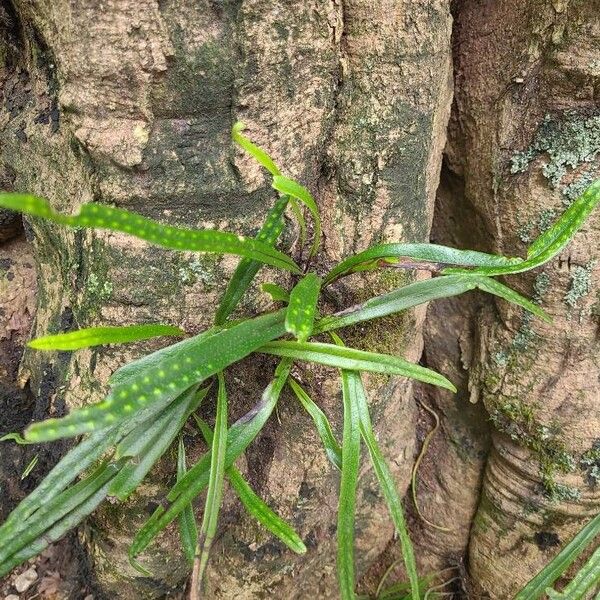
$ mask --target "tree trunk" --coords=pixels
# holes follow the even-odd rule
[[[265,173],[231,144],[230,127],[237,119],[246,122],[250,136],[269,151],[286,175],[297,178],[315,194],[324,220],[323,251],[317,266],[322,272],[341,258],[379,241],[430,241],[516,256],[600,173],[599,0],[455,0],[435,0],[314,0],[298,3],[275,0],[82,0],[0,0],[0,132],[0,186],[43,194],[58,209],[70,211],[86,200],[115,204],[170,223],[255,233],[274,197]],[[442,372],[458,385],[458,395],[396,379],[366,377],[377,433],[401,492],[407,489],[413,463],[432,421],[428,406],[442,421],[418,472],[416,493],[421,515],[406,502],[421,573],[452,567],[462,575],[457,597],[507,599],[550,559],[600,506],[597,466],[584,459],[599,441],[598,220],[597,213],[560,257],[536,272],[510,277],[510,285],[539,302],[555,319],[551,326],[532,319],[504,302],[476,294],[440,301],[424,308],[344,333],[346,342],[365,349],[397,353]],[[294,399],[283,395],[277,413],[239,463],[255,490],[298,529],[309,549],[303,558],[291,554],[247,517],[233,496],[226,493],[217,542],[209,566],[210,598],[337,598],[334,563],[338,476],[329,466],[306,414]],[[36,264],[38,293],[33,335],[99,324],[171,322],[193,333],[206,329],[236,260],[162,250],[114,233],[67,231],[37,221],[26,226]],[[127,563],[127,549],[133,535],[173,483],[173,457],[169,454],[127,504],[107,503],[81,528],[96,578],[107,598],[158,598],[180,587],[188,572],[174,526],[142,557],[154,577],[140,577]],[[25,353],[18,378],[27,391],[15,389],[16,364],[0,360],[2,401],[20,406],[13,428],[103,397],[109,374],[126,361],[158,346],[152,343],[53,356]],[[357,568],[363,589],[372,593],[383,573],[401,554],[373,473],[365,461],[360,475],[357,526]],[[17,334],[0,336],[0,347],[18,357],[29,326],[28,310],[10,312],[31,280],[21,238],[0,248],[13,277],[0,310],[5,332],[18,321]],[[244,414],[258,399],[276,363],[253,359],[235,367],[228,376],[232,419]],[[390,272],[346,279],[332,287],[328,308],[336,311],[410,279]],[[297,367],[296,373],[338,428],[341,414],[340,386],[332,370]],[[46,469],[66,447],[60,444],[3,454],[0,476],[6,480],[36,452]],[[258,313],[268,305],[255,285],[240,308],[246,314]],[[282,246],[300,261],[297,226],[290,221]],[[190,461],[205,451],[197,436],[188,435]],[[7,492],[13,502],[24,493],[13,479]],[[276,274],[264,268],[258,279],[272,281]]]
[[[597,314],[599,230],[600,220],[596,213],[568,249],[541,270],[510,279],[514,287],[534,297],[555,318],[551,326],[532,319],[502,302],[487,302],[477,319],[479,325],[469,380],[472,401],[482,400],[493,424],[492,447],[488,461],[478,511],[473,523],[469,547],[469,569],[477,584],[494,598],[509,598],[563,546],[600,507],[599,489],[581,457],[598,441],[600,426],[598,417],[600,349]],[[483,219],[477,234],[487,241],[487,249],[510,255],[523,255],[524,245],[550,223],[600,172],[600,113],[598,109],[599,72],[596,58],[600,35],[597,1],[546,2],[460,2],[455,30],[455,127],[451,128],[449,166],[464,183],[464,202]]]
[[[314,191],[324,216],[324,266],[375,241],[428,240],[451,96],[450,19],[448,1],[382,2],[321,0],[305,3],[263,0],[225,1],[158,0],[95,2],[4,0],[9,37],[3,43],[2,161],[16,173],[14,188],[45,195],[57,209],[72,211],[83,201],[110,203],[173,223],[254,233],[273,198],[264,173],[232,147],[229,131],[234,120],[244,120],[252,138],[269,150],[284,171]],[[39,289],[34,335],[96,324],[168,321],[193,332],[205,329],[235,261],[160,250],[119,235],[99,232],[73,232],[36,222],[33,227]],[[254,488],[277,510],[296,524],[310,548],[305,558],[295,558],[253,525],[229,495],[224,502],[219,540],[211,562],[211,598],[255,598],[268,592],[280,597],[336,597],[334,556],[337,477],[329,468],[305,414],[291,398],[284,398],[278,413],[246,455],[245,469]],[[159,597],[181,582],[187,571],[172,529],[143,558],[155,575],[145,579],[129,568],[125,552],[133,534],[172,481],[172,461],[168,456],[144,486],[125,506],[109,504],[92,517],[85,532],[96,576],[109,598]],[[37,418],[101,398],[109,374],[127,359],[156,346],[148,342],[131,349],[90,350],[49,359],[26,353],[23,370],[38,401]],[[378,432],[402,490],[407,486],[413,452],[414,409],[408,384],[374,377],[368,379]],[[370,469],[362,473],[358,522],[359,572],[375,560],[394,534]],[[422,309],[353,334],[354,342],[365,348],[398,352],[415,361],[421,353]],[[244,365],[230,381],[233,418],[243,414],[258,398],[274,363],[266,359],[263,364]],[[332,373],[324,370],[299,373],[334,421],[340,417],[340,393]],[[336,309],[407,278],[388,276],[354,280],[334,290]],[[266,301],[254,290],[242,308],[247,312],[260,310]],[[284,241],[297,254],[292,235]],[[192,459],[203,449],[197,442]]]

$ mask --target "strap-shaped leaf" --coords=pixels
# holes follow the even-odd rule
[[[66,351],[108,344],[117,344],[144,340],[162,336],[181,336],[186,334],[176,326],[157,324],[149,324],[147,325],[113,326],[87,328],[65,333],[36,338],[28,343],[29,347],[40,350],[57,350]]]
[[[127,438],[118,444],[115,454],[115,461],[126,455],[134,459],[127,462],[114,479],[109,490],[109,494],[118,498],[123,502],[138,487],[153,466],[171,445],[187,419],[192,412],[197,409],[209,388],[205,389],[198,393],[194,387],[173,402],[154,420],[149,423],[145,422],[132,432],[139,444],[127,444]]]
[[[20,549],[14,553],[8,558],[0,563],[0,578],[8,573],[15,567],[32,557],[38,555],[49,545],[62,537],[70,530],[77,526],[86,517],[94,511],[105,498],[110,481],[110,477],[116,469],[116,465],[107,465],[105,474],[107,479],[101,487],[97,486],[98,480],[95,476],[93,480],[89,476],[86,481],[90,488],[90,495],[80,504],[59,520],[48,520],[45,524],[47,528],[43,534],[26,546],[20,544]]]
[[[140,530],[134,539],[128,553],[132,559],[141,553],[162,530],[177,517],[187,504],[207,486],[210,467],[210,454],[205,454],[172,489],[166,499],[171,503],[166,507],[160,506]],[[265,424],[275,407],[280,394],[288,377],[292,361],[283,359],[277,367],[274,378],[264,392],[260,402],[251,411],[234,423],[228,432],[227,449],[225,463],[225,467],[229,468],[253,440]]]
[[[291,291],[286,314],[285,326],[287,331],[299,339],[299,341],[306,341],[312,333],[316,310],[321,284],[321,280],[315,273],[310,273],[303,277]]]
[[[416,282],[368,300],[364,303],[344,310],[336,314],[324,317],[317,321],[313,330],[313,335],[356,324],[361,322],[394,314],[415,306],[434,300],[458,295],[474,289],[479,289],[498,296],[521,306],[545,320],[550,322],[550,318],[545,311],[510,288],[490,278],[484,276],[463,273],[454,275],[445,275]]]
[[[324,317],[317,321],[313,331],[314,335],[320,333],[353,325],[365,321],[397,313],[412,307],[437,299],[458,295],[476,288],[477,280],[464,275],[455,275],[432,278],[416,282],[394,290],[386,294],[372,298],[362,304],[351,307],[336,314]]]
[[[198,537],[198,531],[192,503],[188,503],[178,518],[178,524],[180,536],[184,553],[189,563],[193,564]],[[180,436],[178,446],[177,471],[177,480],[180,481],[187,471],[185,447],[183,440],[183,436]]]
[[[32,514],[59,494],[82,472],[87,469],[99,459],[115,442],[117,438],[117,432],[113,430],[93,433],[69,451],[30,494],[22,500],[0,527],[0,539],[8,539],[14,532],[17,526],[23,525]]]
[[[559,254],[570,241],[596,206],[600,200],[600,178],[590,185],[583,194],[576,199],[551,228],[546,231],[529,247],[527,260],[518,265],[502,267],[477,267],[468,272],[477,273],[490,276],[517,273],[530,270],[544,264]],[[447,273],[465,272],[465,269],[447,268],[442,272]]]
[[[297,554],[306,554],[306,547],[300,537],[292,527],[276,513],[261,499],[255,493],[236,468],[232,466],[226,470],[226,475],[232,487],[248,513],[253,517],[271,533]],[[212,444],[212,432],[204,421],[194,415],[204,437],[208,444]]]
[[[520,306],[547,322],[552,322],[551,317],[542,309],[537,305],[522,296],[517,292],[494,279],[487,277],[479,277],[477,280],[477,288],[481,290],[505,299],[509,302]]]
[[[273,178],[272,186],[279,192],[290,196],[302,202],[308,209],[312,216],[314,224],[314,240],[310,251],[309,256],[314,256],[320,244],[321,232],[321,221],[318,207],[313,197],[307,189],[293,180],[276,174]]]
[[[556,222],[548,229],[541,234],[531,245],[528,250],[528,258],[537,257],[547,252],[552,248],[557,246],[561,248],[565,246],[592,211],[600,200],[600,179],[594,182],[576,199]],[[558,251],[551,250],[556,254]]]
[[[285,303],[289,302],[290,294],[284,288],[277,284],[271,283],[263,283],[261,286],[261,290],[266,293],[270,295],[273,301],[285,302]]]
[[[566,545],[552,561],[548,564],[515,596],[515,600],[535,600],[541,597],[545,592],[546,588],[550,587],[569,567],[580,555],[595,539],[600,533],[600,514],[598,514]]]
[[[600,580],[600,546],[575,575],[569,584],[563,589],[561,593],[554,596],[562,600],[585,600],[587,596],[588,591],[594,586],[597,591]]]
[[[59,224],[74,227],[105,229],[126,233],[154,244],[172,249],[237,255],[300,274],[300,270],[291,258],[260,241],[233,233],[214,230],[200,230],[181,228],[163,224],[126,210],[95,203],[88,203],[81,205],[79,215],[66,215],[53,211],[46,200],[32,195],[9,193],[0,193],[0,207],[18,211],[33,216],[41,217]]]
[[[240,262],[229,282],[216,313],[215,320],[216,325],[223,324],[227,318],[231,314],[263,264],[259,262],[244,257]],[[268,214],[266,220],[258,234],[256,239],[271,246],[275,244],[284,227],[282,216],[288,203],[289,196],[281,196]]]
[[[107,398],[99,403],[81,408],[60,419],[51,419],[31,425],[25,432],[25,438],[30,441],[45,441],[78,435],[104,427],[112,426],[125,419],[136,411],[152,404],[165,406],[193,385],[201,382],[251,353],[267,341],[281,336],[284,332],[283,310],[258,317],[209,335],[200,335],[162,349],[135,361],[122,368],[123,373],[112,378],[113,388]]]
[[[400,540],[401,548],[405,566],[410,580],[413,600],[419,600],[419,583],[414,552],[404,516],[401,498],[397,491],[394,479],[377,443],[373,430],[369,412],[368,404],[361,378],[359,373],[344,370],[343,375],[349,382],[348,387],[355,396],[355,401],[359,414],[360,428],[361,434],[369,453],[373,467]]]
[[[227,426],[228,404],[225,380],[222,372],[218,372],[218,381],[217,406],[216,412],[214,433],[211,448],[211,460],[207,494],[201,527],[199,533],[191,584],[191,588],[199,595],[215,533],[222,500],[226,465],[225,464],[227,447]]]
[[[360,432],[359,413],[356,399],[355,380],[347,377],[347,371],[342,371],[342,386],[344,413],[342,447],[342,463],[337,522],[337,568],[341,600],[355,600],[354,539],[356,492],[360,459]]]
[[[413,268],[418,268],[418,262],[438,264],[441,268],[445,265],[459,265],[475,267],[480,266],[497,267],[523,264],[523,258],[511,258],[469,250],[462,250],[435,244],[423,243],[390,243],[373,246],[344,260],[331,270],[324,279],[324,284],[326,285],[343,276],[356,272],[375,269],[383,264],[393,265],[404,262],[416,261]]]
[[[456,392],[455,386],[443,376],[431,370],[409,362],[401,358],[390,355],[370,352],[323,343],[283,341],[277,341],[266,344],[256,351],[303,361],[307,361],[343,369],[381,373],[391,375],[399,375],[432,384]]]
[[[208,393],[212,386],[208,385],[200,390],[197,390],[197,386],[193,386],[161,411],[148,415],[133,428],[129,422],[129,432],[121,438],[115,448],[115,460],[125,457],[135,457],[141,455],[150,447],[154,445],[152,440],[161,434],[175,414],[187,415],[196,410]],[[143,414],[146,411],[139,411]]]
[[[330,424],[326,416],[303,388],[294,379],[290,378],[288,382],[298,399],[312,419],[325,449],[326,454],[331,463],[337,468],[341,470],[342,460],[342,454],[341,449],[336,439]]]
[[[116,473],[117,469],[116,465],[102,464],[89,476],[62,492],[50,501],[41,506],[32,517],[9,538],[3,538],[0,550],[0,563],[4,562],[12,556],[27,547],[38,538],[42,536],[48,529],[82,504],[92,495],[108,483]]]
[[[279,175],[280,171],[270,156],[262,149],[256,145],[241,133],[245,128],[244,122],[236,122],[232,128],[232,140],[236,143],[252,156],[260,164],[274,176]]]

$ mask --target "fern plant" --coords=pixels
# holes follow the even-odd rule
[[[284,387],[289,386],[311,418],[333,468],[340,470],[337,561],[340,596],[345,600],[355,598],[354,533],[356,494],[361,445],[365,446],[398,534],[409,581],[410,598],[417,600],[423,591],[404,517],[401,497],[373,432],[362,372],[402,376],[455,391],[454,385],[442,375],[399,357],[346,347],[336,331],[355,324],[393,314],[424,303],[478,289],[518,305],[542,319],[551,320],[539,306],[492,277],[517,273],[538,267],[560,253],[600,199],[600,181],[596,182],[565,211],[561,218],[532,244],[525,259],[421,243],[380,244],[347,258],[325,274],[311,272],[274,247],[285,226],[284,213],[288,207],[299,220],[302,242],[307,244],[303,208],[311,215],[314,234],[307,253],[310,260],[319,250],[321,224],[317,204],[307,189],[283,175],[270,157],[242,134],[243,124],[235,124],[231,137],[269,171],[278,195],[255,239],[216,230],[197,230],[168,226],[119,208],[93,203],[84,204],[75,216],[55,212],[46,200],[29,194],[0,193],[0,206],[64,226],[116,230],[171,249],[234,255],[242,258],[222,297],[212,328],[121,366],[110,378],[110,393],[102,401],[73,410],[65,417],[33,423],[22,433],[4,437],[22,443],[41,443],[66,438],[82,438],[0,525],[0,576],[37,554],[83,520],[107,497],[125,501],[160,458],[178,438],[177,480],[162,503],[137,533],[128,553],[133,567],[147,574],[139,557],[170,523],[177,519],[183,550],[192,568],[191,599],[200,597],[226,479],[250,515],[294,553],[307,552],[299,533],[256,495],[234,464],[256,437],[273,412]],[[317,308],[324,289],[349,274],[388,267],[430,271],[434,276],[398,288],[337,313],[321,315]],[[229,425],[225,369],[256,352],[280,358],[271,380],[251,412]],[[119,327],[96,327],[35,339],[29,345],[40,350],[74,350],[95,345],[124,343],[156,336],[186,336],[178,327],[145,324]],[[295,362],[315,363],[340,369],[343,404],[343,431],[340,443],[325,415],[290,372]],[[290,291],[270,283],[262,288],[285,307],[235,320],[230,317],[263,264],[292,273],[298,280]],[[191,416],[211,449],[188,469],[181,431]],[[194,413],[216,381],[217,405],[214,430]],[[203,518],[198,529],[191,505],[195,498],[206,489]]]

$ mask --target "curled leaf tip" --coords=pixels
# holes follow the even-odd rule
[[[236,139],[235,138],[235,136],[246,128],[246,125],[241,121],[237,121],[232,127],[232,138]]]

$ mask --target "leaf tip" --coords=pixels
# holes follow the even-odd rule
[[[236,121],[233,125],[231,130],[232,138],[235,139],[237,135],[238,135],[246,128],[245,124],[241,121]]]

